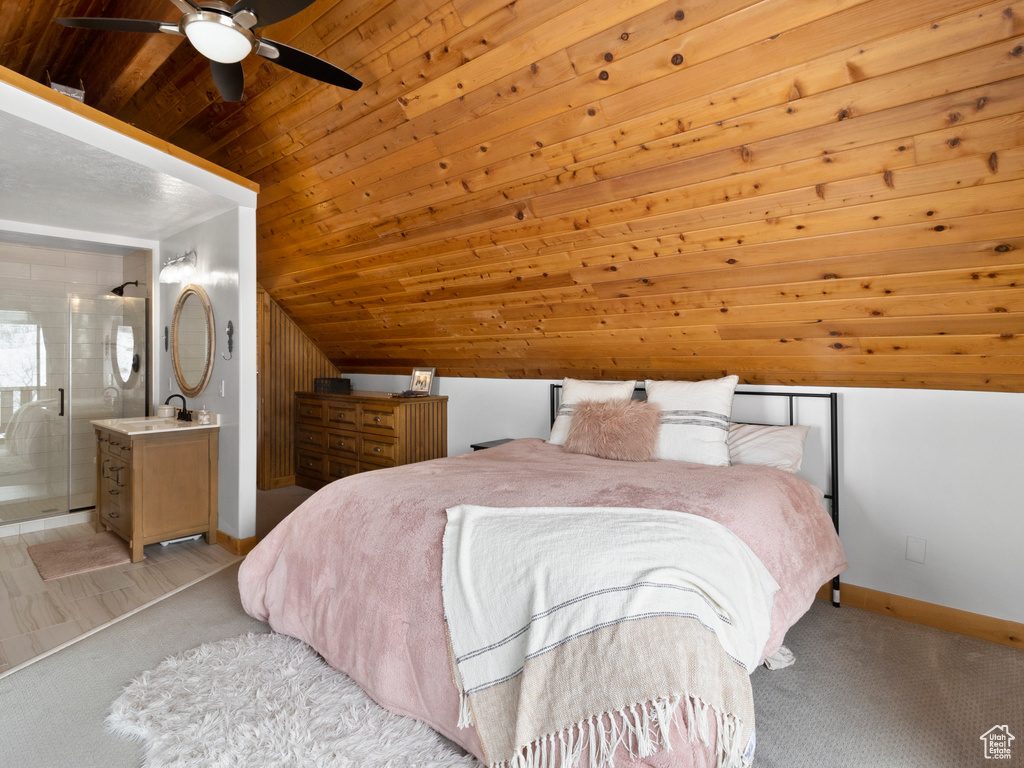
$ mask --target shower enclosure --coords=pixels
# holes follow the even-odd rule
[[[147,350],[147,299],[105,295],[32,296],[6,292],[0,286],[0,525],[90,509],[95,505],[95,439],[90,420],[140,415],[148,413]]]

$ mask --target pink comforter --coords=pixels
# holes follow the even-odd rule
[[[538,439],[523,439],[484,451],[353,476],[325,487],[288,516],[246,558],[238,575],[244,609],[279,632],[304,640],[336,668],[350,675],[372,698],[391,711],[419,719],[479,757],[482,753],[474,729],[457,729],[459,702],[450,667],[441,597],[441,549],[447,508],[461,503],[494,506],[616,506],[679,510],[708,517],[729,527],[757,554],[781,587],[774,602],[771,635],[762,657],[773,654],[787,631],[809,607],[819,587],[847,567],[842,547],[814,488],[799,478],[778,470],[752,466],[715,467],[667,461],[639,463],[613,461],[565,452]],[[642,762],[624,756],[619,765],[700,766],[715,764],[701,745],[682,742]]]

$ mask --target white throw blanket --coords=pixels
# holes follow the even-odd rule
[[[561,766],[574,765],[572,750],[573,725],[581,742],[585,718],[599,718],[614,712],[630,717],[622,705],[562,713],[549,711],[589,697],[567,692],[565,701],[545,690],[535,713],[529,700],[530,679],[518,680],[530,664],[567,666],[572,647],[588,637],[592,645],[578,652],[594,656],[593,638],[612,632],[597,645],[612,655],[591,664],[601,676],[609,676],[609,659],[632,654],[637,659],[623,677],[650,676],[662,681],[674,675],[646,669],[658,649],[617,647],[623,636],[645,625],[642,620],[660,621],[655,636],[666,626],[713,637],[732,661],[748,674],[757,666],[769,635],[772,604],[778,584],[751,550],[727,528],[707,519],[676,511],[615,508],[491,508],[463,505],[449,509],[442,562],[442,590],[457,683],[466,697],[488,758],[493,764],[523,762],[554,766],[555,734],[569,738],[570,750],[561,749]],[[663,723],[647,725],[646,704],[660,723],[680,701],[693,692],[684,690],[648,690],[662,683],[647,682],[622,689],[649,691],[627,703],[640,706],[641,718],[634,711],[636,744],[649,754],[668,737]],[[718,738],[723,764],[735,764],[748,746],[739,727],[720,717]],[[591,697],[593,702],[627,696],[603,679],[581,687],[603,688]],[[495,712],[512,712],[503,701],[496,705],[494,697],[514,701],[516,723],[482,723]],[[723,709],[702,692],[696,704]],[[749,737],[752,731],[752,706],[742,733]],[[552,757],[540,759],[541,747],[550,742]],[[518,686],[507,695],[496,692],[511,681]],[[511,731],[508,739],[496,738],[494,729]],[[675,666],[678,657],[669,652],[668,663]],[[471,723],[468,708],[460,725]],[[558,656],[558,662],[544,662],[547,655]],[[679,647],[692,647],[690,638]]]

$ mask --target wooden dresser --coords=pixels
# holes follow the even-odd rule
[[[349,394],[296,393],[296,485],[316,490],[333,481],[360,472],[445,457],[447,453],[447,396],[392,397],[380,392],[357,391]]]

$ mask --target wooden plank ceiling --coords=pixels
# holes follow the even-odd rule
[[[19,31],[0,38],[1,63],[40,79],[44,68],[70,85],[85,80],[88,102],[259,183],[258,278],[267,291],[343,372],[407,373],[413,365],[434,365],[441,376],[698,378],[736,372],[745,382],[1024,390],[1024,0],[760,0],[323,0],[265,31],[266,36],[322,56],[366,81],[357,94],[331,88],[250,56],[243,104],[220,102],[203,59],[186,44],[162,37],[58,30],[43,21],[64,14],[176,18],[171,4],[81,1],[3,0],[23,12]]]

